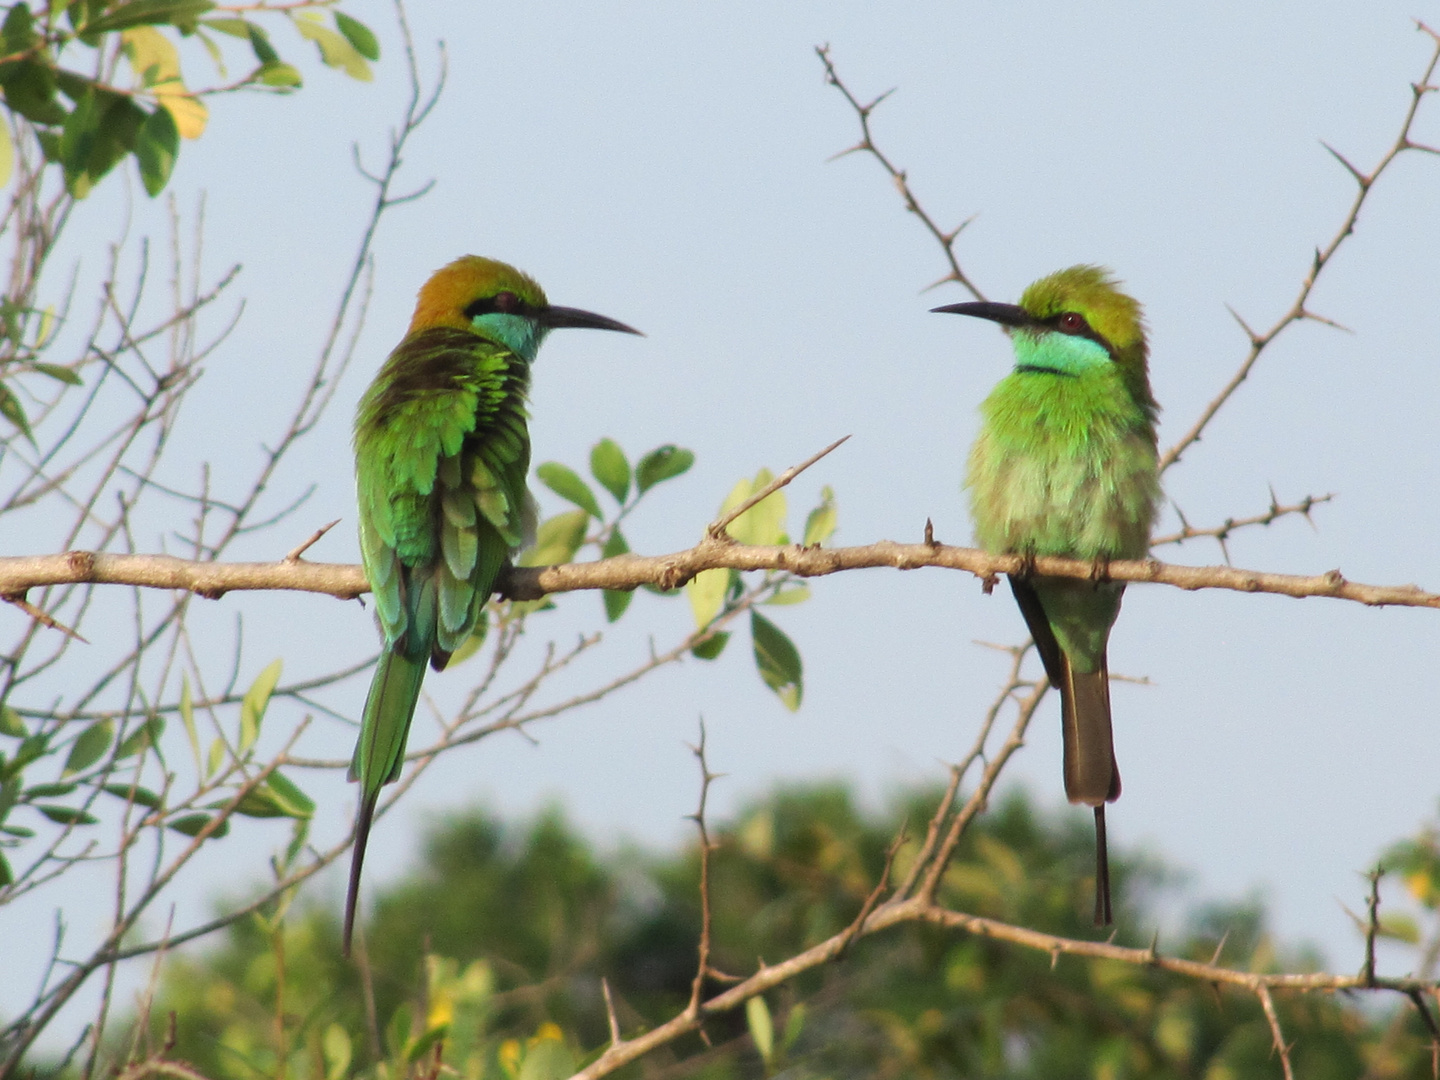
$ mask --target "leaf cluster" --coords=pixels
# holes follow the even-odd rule
[[[698,850],[601,853],[551,809],[528,824],[510,826],[475,810],[436,825],[425,840],[421,863],[408,877],[384,890],[365,931],[366,961],[379,1027],[368,1032],[363,987],[339,958],[333,905],[291,912],[280,940],[262,920],[234,927],[221,949],[173,961],[162,978],[154,1015],[175,1009],[181,1039],[173,1053],[213,1078],[427,1075],[438,1066],[474,1080],[535,1080],[566,1076],[609,1042],[603,975],[624,1036],[649,1029],[685,1008],[700,929]],[[651,1063],[668,1075],[719,1078],[759,1077],[986,1076],[1023,1078],[1261,1076],[1275,1073],[1268,1023],[1253,996],[1134,966],[1049,956],[911,924],[859,942],[843,961],[815,971],[717,1021]],[[885,813],[866,812],[844,785],[778,789],[711,833],[712,965],[742,975],[842,931],[859,910],[882,867],[887,843],[902,821],[928,815],[936,793],[912,791]],[[948,905],[1071,937],[1087,933],[1089,837],[1075,815],[1048,817],[1017,792],[976,824],[942,886]],[[1377,1015],[1331,997],[1279,997],[1278,1004],[1297,1068],[1314,1077],[1429,1076],[1428,1036],[1412,1012]],[[1221,940],[1227,958],[1247,957],[1254,970],[1301,969],[1315,957],[1274,941],[1258,902],[1202,907],[1167,942],[1166,952],[1209,961]],[[1149,901],[1170,875],[1154,860],[1119,853],[1113,865],[1123,926],[1152,924]],[[897,874],[918,846],[913,840],[900,850]]]

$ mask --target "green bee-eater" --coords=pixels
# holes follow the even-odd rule
[[[384,642],[364,707],[361,730],[349,774],[361,784],[344,928],[344,949],[349,952],[364,852],[380,789],[400,776],[408,733],[427,663],[439,671],[476,627],[503,564],[533,533],[534,509],[525,483],[530,459],[526,404],[531,365],[546,334],[556,327],[581,327],[639,333],[624,324],[592,313],[550,305],[537,282],[509,265],[468,255],[439,270],[422,286],[410,327],[360,401],[354,430],[360,547]]]
[[[1140,306],[1101,267],[1075,266],[1041,279],[1026,289],[1017,305],[982,302],[953,304],[932,310],[986,318],[1008,328],[1016,364],[982,404],[982,428],[969,456],[967,478],[978,543],[989,552],[1094,560],[1095,581],[1011,574],[1011,586],[1051,682],[1060,692],[1062,707],[1065,787],[1068,800],[1094,807],[1097,848],[1095,923],[1102,926],[1112,921],[1103,805],[1120,797],[1121,782],[1113,748],[1106,648],[1125,586],[1104,580],[1103,564],[1111,559],[1145,558],[1160,495],[1155,424],[1159,409],[1149,389],[1145,331]]]

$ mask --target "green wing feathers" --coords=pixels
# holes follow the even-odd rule
[[[526,482],[530,456],[525,401],[530,366],[511,351],[465,331],[437,327],[412,334],[392,353],[360,403],[354,436],[361,553],[385,644],[366,701],[350,776],[361,784],[361,804],[345,929],[347,952],[365,840],[381,787],[398,778],[427,662],[438,670],[477,626],[503,564],[525,538],[528,509]]]

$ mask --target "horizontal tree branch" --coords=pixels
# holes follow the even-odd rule
[[[530,600],[554,593],[594,589],[627,590],[643,585],[677,589],[706,569],[787,571],[802,577],[817,577],[845,571],[884,567],[902,570],[936,567],[965,571],[981,578],[989,589],[1000,573],[1022,573],[1029,569],[1048,576],[1172,585],[1186,590],[1215,589],[1296,597],[1328,597],[1377,606],[1440,607],[1440,595],[1412,585],[1370,585],[1347,581],[1338,569],[1307,577],[1223,566],[1192,567],[1148,560],[1119,560],[1101,565],[1067,558],[1037,557],[1029,562],[1018,555],[994,555],[975,549],[932,543],[903,544],[885,540],[854,547],[748,546],[709,536],[691,549],[660,556],[623,555],[599,561],[542,567],[512,567],[502,574],[499,591],[510,599]],[[194,561],[159,555],[127,555],[74,551],[56,555],[0,557],[0,597],[23,597],[28,589],[63,584],[113,584],[189,591],[214,600],[231,591],[284,590],[315,592],[350,600],[369,591],[361,566],[286,559],[269,563],[226,563]]]

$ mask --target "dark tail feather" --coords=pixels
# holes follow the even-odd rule
[[[1065,678],[1061,685],[1065,783],[1067,798],[1072,802],[1089,804],[1094,808],[1096,832],[1096,896],[1094,917],[1096,926],[1110,925],[1112,918],[1104,804],[1117,799],[1121,792],[1121,780],[1114,752],[1109,694],[1108,668],[1103,659],[1098,672],[1074,672],[1067,655],[1063,660]]]
[[[1112,916],[1104,804],[1094,806],[1096,837],[1096,895],[1094,917],[1094,924],[1098,927],[1109,926],[1112,921]]]
[[[1088,673],[1075,671],[1067,656],[1063,656],[1064,678],[1061,684],[1065,787],[1068,801],[1095,806],[1116,800],[1121,792],[1121,782],[1113,745],[1107,667],[1103,660],[1098,671]]]
[[[350,955],[354,924],[357,911],[359,888],[365,851],[378,798],[378,791],[368,799],[362,794],[358,812],[343,927],[342,952],[347,959]]]

